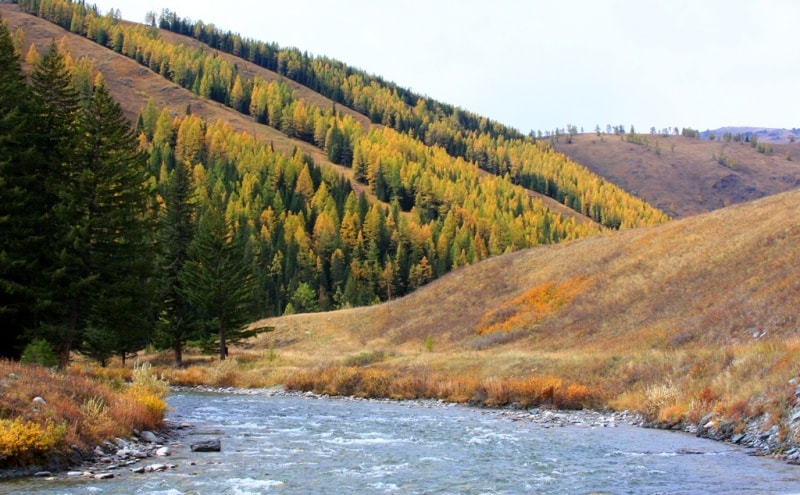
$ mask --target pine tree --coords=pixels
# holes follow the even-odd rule
[[[244,253],[244,248],[226,220],[220,204],[213,204],[205,210],[200,218],[198,231],[188,250],[188,260],[179,276],[185,294],[189,301],[198,308],[209,330],[215,331],[220,360],[224,360],[228,353],[228,344],[233,344],[255,334],[244,329],[244,325],[254,317],[256,281],[252,267]]]

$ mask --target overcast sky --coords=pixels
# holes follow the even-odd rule
[[[185,18],[203,21],[248,37],[331,57],[431,97],[486,116],[525,132],[561,128],[571,124],[592,132],[596,125],[635,125],[638,131],[667,127],[691,127],[702,130],[725,126],[800,127],[800,0],[725,0],[711,1],[655,0],[545,0],[398,0],[241,0],[237,1],[169,0],[92,0],[103,13],[118,7],[124,19],[143,22],[146,12],[168,9]]]

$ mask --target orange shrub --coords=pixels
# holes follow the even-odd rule
[[[662,424],[670,425],[675,425],[682,422],[686,418],[687,410],[683,404],[675,404],[664,407],[660,412],[657,421]]]
[[[51,420],[41,424],[19,418],[11,420],[0,418],[0,466],[11,467],[33,463],[55,450],[63,449],[63,440],[66,433],[65,425],[55,425]]]
[[[166,402],[159,396],[141,388],[133,386],[120,396],[116,402],[113,410],[113,414],[119,423],[121,423],[127,427],[129,431],[133,429],[144,430],[150,430],[159,428],[162,424],[164,415],[166,411]]]
[[[583,277],[575,277],[558,284],[551,281],[532,288],[498,308],[487,313],[477,326],[476,332],[482,335],[502,331],[509,332],[533,324],[556,312],[569,302],[577,295],[584,291],[591,280]]]
[[[190,366],[186,368],[176,369],[169,369],[165,371],[165,375],[171,384],[192,387],[205,384],[207,372],[206,367],[202,366]]]
[[[451,402],[463,403],[468,401],[474,397],[476,391],[481,383],[476,377],[458,377],[452,378],[448,377],[442,378],[436,380],[434,386],[434,397]]]
[[[389,372],[379,369],[365,369],[360,371],[360,377],[358,389],[355,393],[356,396],[367,398],[374,397],[389,397],[391,385],[394,379]]]
[[[593,404],[594,400],[589,388],[585,386],[577,384],[571,384],[565,389],[560,389],[556,394],[554,400],[556,407],[564,409],[580,409],[591,406]]]

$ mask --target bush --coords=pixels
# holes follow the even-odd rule
[[[26,346],[22,354],[21,362],[25,364],[37,364],[46,367],[52,367],[57,366],[58,360],[52,347],[46,340],[39,338],[35,339]]]
[[[34,463],[60,446],[66,433],[66,427],[62,425],[56,425],[50,420],[43,425],[17,417],[12,420],[0,419],[0,466],[10,467]]]

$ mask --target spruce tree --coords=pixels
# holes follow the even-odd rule
[[[164,194],[164,208],[160,219],[159,238],[160,251],[159,266],[161,281],[160,297],[161,306],[155,339],[157,346],[174,350],[175,365],[180,368],[183,364],[182,356],[184,346],[189,339],[196,337],[198,327],[196,312],[186,295],[179,275],[183,270],[187,260],[189,246],[195,234],[193,191],[188,163],[178,163],[169,175]]]
[[[86,278],[88,274],[79,272],[83,269],[68,259],[68,246],[67,231],[74,221],[62,205],[63,196],[69,189],[72,171],[75,167],[75,149],[78,137],[77,122],[79,107],[79,96],[72,86],[72,77],[63,57],[53,41],[48,51],[34,68],[31,78],[32,100],[32,127],[36,135],[36,152],[29,162],[30,173],[34,180],[29,183],[28,191],[37,201],[33,211],[28,212],[36,227],[36,246],[31,252],[34,257],[29,287],[35,296],[33,336],[46,338],[58,350],[60,367],[66,365],[72,345],[77,339],[78,317],[81,312],[74,295],[87,280],[79,281],[77,277]]]
[[[64,193],[63,204],[68,212],[80,212],[66,237],[75,249],[74,256],[87,269],[88,277],[78,276],[78,284],[91,279],[84,292],[76,292],[75,297],[89,296],[89,300],[79,302],[79,306],[86,308],[85,327],[87,332],[82,341],[82,350],[104,363],[109,352],[123,356],[143,348],[151,336],[153,299],[154,225],[149,207],[150,194],[146,169],[146,156],[137,150],[137,142],[130,123],[126,120],[120,106],[109,93],[101,80],[79,119],[81,138],[76,154],[78,164],[71,183],[74,190]]]
[[[36,164],[33,160],[36,136],[32,133],[29,107],[30,93],[19,64],[19,60],[6,24],[0,20],[0,331],[5,342],[3,353],[4,357],[19,357],[17,342],[24,329],[33,326],[33,294],[30,275],[41,238],[37,229],[42,219],[41,199],[30,191],[40,179],[36,173]]]
[[[255,334],[245,330],[244,325],[254,318],[256,281],[252,266],[245,254],[244,248],[226,220],[221,204],[212,204],[201,215],[197,234],[189,247],[189,257],[179,277],[188,300],[198,308],[208,329],[216,333],[215,339],[218,346],[220,360],[224,360],[228,353],[228,345]]]

